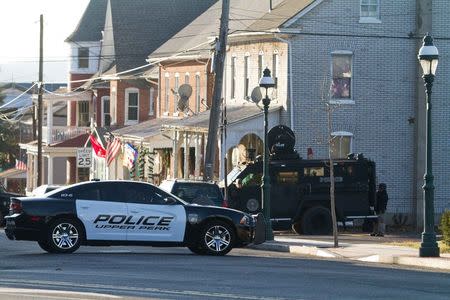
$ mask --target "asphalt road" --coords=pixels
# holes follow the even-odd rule
[[[364,299],[372,298],[391,299],[399,297],[415,299],[450,299],[450,274],[404,268],[381,266],[335,260],[331,261],[294,256],[288,254],[264,252],[247,249],[234,250],[226,257],[209,257],[193,255],[186,248],[116,247],[81,247],[76,253],[69,255],[53,255],[45,253],[34,242],[8,241],[0,230],[0,299],[112,299],[117,298],[188,299]]]

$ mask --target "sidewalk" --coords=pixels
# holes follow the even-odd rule
[[[371,237],[367,235],[357,234],[345,234],[339,236],[339,248],[333,248],[333,236],[310,237],[306,236],[285,235],[275,234],[275,241],[267,241],[263,244],[250,246],[250,248],[260,250],[282,252],[288,252],[294,254],[315,256],[325,258],[338,258],[358,261],[412,266],[416,267],[431,268],[450,271],[450,254],[443,254],[438,258],[423,258],[418,256],[420,250],[407,247],[386,244],[386,242],[403,239],[403,237],[389,235],[384,238]]]

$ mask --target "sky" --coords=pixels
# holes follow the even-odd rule
[[[43,14],[44,22],[44,82],[67,82],[68,72],[69,49],[64,41],[75,29],[89,1],[87,0],[1,0],[0,6],[0,82],[29,82],[38,80],[39,40],[39,22],[40,14]]]

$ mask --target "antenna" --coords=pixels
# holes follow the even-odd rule
[[[254,88],[251,94],[251,99],[254,103],[258,104],[261,100],[262,98],[262,94],[259,86],[258,86]]]
[[[192,87],[188,84],[182,84],[178,89],[178,93],[179,99],[177,105],[177,109],[182,112],[183,112],[189,109],[189,101],[188,103],[189,98],[192,94]]]

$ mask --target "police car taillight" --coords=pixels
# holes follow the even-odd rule
[[[21,201],[12,199],[10,205],[10,212],[11,214],[20,213],[22,212],[22,205]]]

